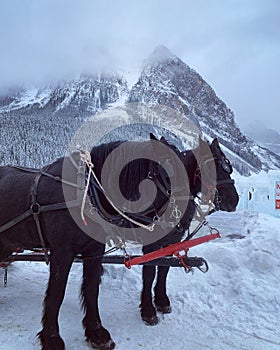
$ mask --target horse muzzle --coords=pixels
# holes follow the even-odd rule
[[[221,211],[234,212],[236,209],[239,201],[239,197],[236,191],[236,190],[232,191],[227,191],[225,192],[229,192],[228,195],[219,196],[219,208]]]

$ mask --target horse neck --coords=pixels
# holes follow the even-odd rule
[[[137,159],[127,164],[126,156],[130,155],[125,153],[125,150],[120,150],[122,151],[117,152],[114,162],[124,164],[124,166],[120,174],[120,180],[119,184],[121,192],[124,191],[126,194],[127,198],[133,198],[138,191],[138,187],[140,182],[144,179],[148,178],[149,172],[151,168],[149,160],[143,160]],[[104,144],[94,147],[91,151],[91,156],[95,171],[98,178],[101,179],[101,174],[104,163],[110,153],[119,146],[125,142],[122,141],[118,141]],[[145,143],[136,143],[134,144],[132,143],[129,145],[130,149],[126,151],[133,152],[133,147],[145,147]],[[108,181],[108,186],[110,186],[110,178],[106,180]]]
[[[123,142],[117,141],[116,142],[112,142],[105,144],[101,144],[92,148],[90,153],[91,155],[91,159],[94,165],[94,169],[99,179],[101,175],[102,168],[106,159],[110,153],[122,143]]]
[[[193,196],[196,196],[201,190],[201,181],[200,179],[196,177],[196,172],[198,167],[198,163],[194,154],[191,150],[189,151],[184,152],[184,164],[187,171],[188,176],[189,180],[190,191]]]

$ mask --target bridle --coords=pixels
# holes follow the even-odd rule
[[[214,156],[210,158],[200,160],[200,161],[197,165],[193,180],[193,184],[196,185],[198,180],[201,182],[201,188],[207,189],[204,195],[204,201],[207,203],[212,202],[215,206],[217,211],[219,209],[219,205],[221,201],[221,198],[219,194],[219,189],[229,184],[234,185],[234,180],[230,178],[222,179],[214,179],[211,175],[210,166],[207,164],[215,162],[215,168],[216,170],[218,165],[225,173],[229,175],[232,173],[233,169],[230,162],[223,153],[221,158]]]

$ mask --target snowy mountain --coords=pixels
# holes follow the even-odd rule
[[[218,98],[213,89],[203,79],[200,75],[166,48],[161,46],[155,49],[151,56],[147,59],[137,82],[129,90],[127,80],[118,74],[84,75],[72,80],[66,80],[58,84],[50,84],[44,87],[34,89],[13,89],[0,97],[0,119],[1,123],[0,154],[0,163],[19,163],[27,165],[39,166],[63,154],[64,149],[77,129],[87,118],[95,113],[126,102],[142,102],[148,105],[164,105],[182,113],[195,124],[199,126],[206,138],[218,138],[228,156],[239,173],[246,175],[262,170],[275,169],[279,168],[280,157],[268,149],[261,147],[241,132],[235,121],[233,113],[222,100]],[[12,142],[7,144],[7,139]]]
[[[128,93],[127,81],[118,75],[103,75],[83,75],[71,80],[66,80],[58,84],[50,84],[42,88],[36,88],[25,90],[21,89],[9,91],[5,96],[0,97],[0,113],[25,110],[30,110],[35,111],[47,109],[52,113],[56,113],[62,111],[67,114],[71,113],[85,115],[86,112],[95,113],[99,110],[107,108],[109,104],[117,101],[123,95]]]
[[[44,87],[29,89],[14,89],[7,92],[4,96],[0,97],[0,121],[1,125],[0,146],[0,164],[19,164],[34,167],[39,167],[64,155],[66,148],[75,132],[88,117],[99,111],[107,108],[113,103],[128,96],[127,81],[118,75],[102,75],[83,75],[76,79],[67,80],[57,84],[50,84]]]
[[[166,105],[184,114],[190,119],[199,125],[204,134],[211,138],[218,137],[227,152],[235,167],[241,174],[247,174],[250,172],[256,172],[262,169],[266,170],[278,168],[280,158],[271,152],[260,147],[242,133],[235,122],[233,113],[222,100],[218,98],[213,89],[203,79],[200,75],[181,60],[164,47],[158,47],[148,59],[139,79],[130,92],[129,102],[140,102]]]

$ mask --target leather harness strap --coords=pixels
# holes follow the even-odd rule
[[[39,182],[42,175],[40,171],[39,173],[36,174],[31,190],[31,208],[33,218],[35,222],[38,234],[40,241],[40,243],[42,247],[45,252],[45,259],[47,265],[49,262],[49,257],[46,248],[47,248],[45,242],[43,235],[39,218],[40,209],[40,205],[37,202],[37,191]]]
[[[24,213],[5,224],[0,227],[0,233],[5,231],[22,221],[31,215],[32,215],[32,211],[33,210],[29,209],[28,210],[24,212]]]
[[[5,231],[11,228],[22,221],[31,216],[33,217],[35,223],[42,248],[45,250],[45,260],[48,265],[49,261],[49,257],[39,218],[39,213],[60,210],[70,208],[79,207],[81,204],[81,200],[84,188],[83,186],[85,166],[80,166],[76,164],[74,159],[70,156],[70,160],[77,170],[77,184],[64,180],[59,177],[48,173],[49,165],[41,169],[36,169],[17,166],[11,166],[14,168],[18,169],[18,170],[36,174],[33,182],[31,188],[31,204],[30,208],[20,215],[14,218],[8,222],[0,226],[0,233]],[[60,182],[73,187],[77,188],[77,199],[69,201],[57,203],[53,204],[41,205],[37,202],[37,193],[39,182],[42,176],[46,176]]]

